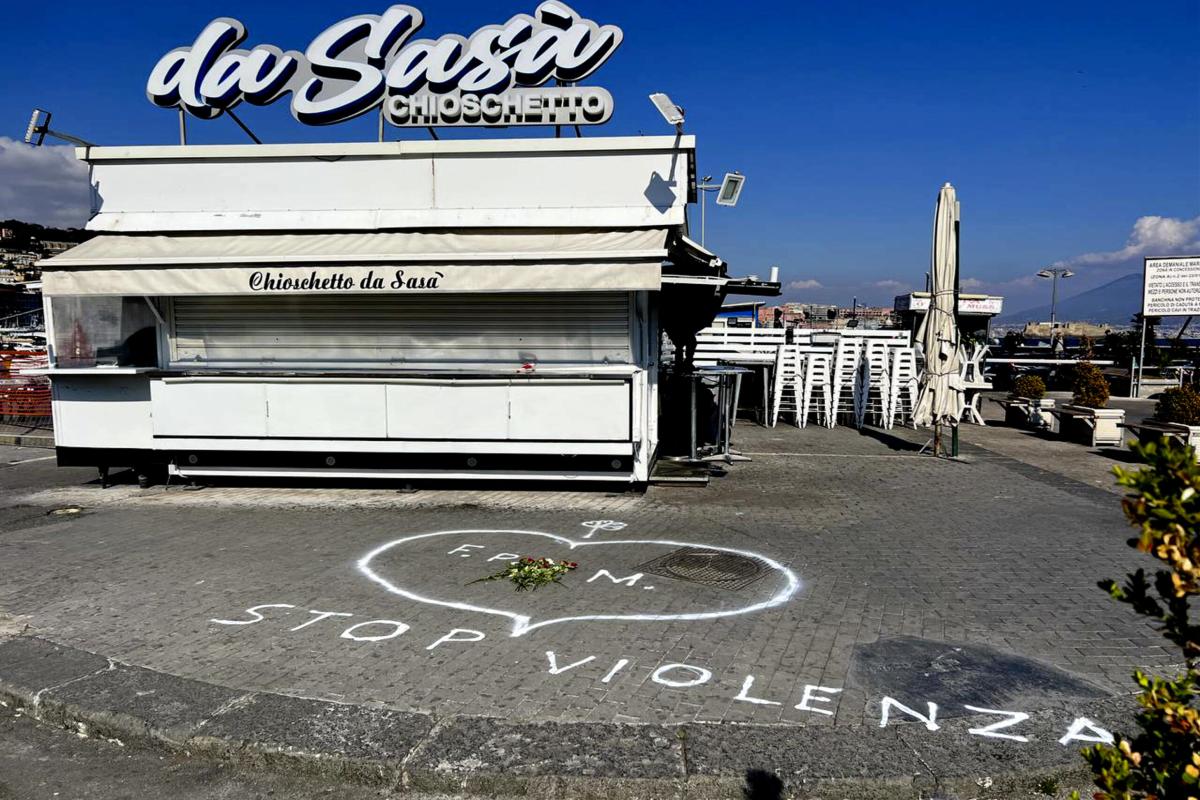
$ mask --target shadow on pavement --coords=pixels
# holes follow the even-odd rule
[[[876,440],[895,452],[919,452],[922,448],[922,444],[911,441],[879,429],[864,426],[858,430],[859,434]]]

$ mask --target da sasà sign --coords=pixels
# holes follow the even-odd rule
[[[446,277],[442,271],[428,270],[421,273],[411,270],[399,269],[377,275],[374,269],[361,270],[335,271],[329,275],[312,269],[308,274],[296,276],[281,272],[255,271],[248,276],[248,288],[253,292],[310,292],[436,290],[441,288],[441,281]]]
[[[334,125],[380,108],[385,120],[396,126],[589,125],[607,121],[612,116],[612,94],[599,87],[575,86],[604,64],[624,39],[620,28],[585,19],[561,1],[549,0],[538,5],[533,15],[518,14],[502,24],[484,26],[468,37],[450,33],[435,39],[413,39],[425,22],[422,13],[414,7],[395,4],[379,15],[358,15],[339,21],[314,38],[303,53],[264,44],[242,49],[248,31],[240,21],[223,17],[209,23],[191,45],[167,52],[154,66],[147,84],[149,101],[163,108],[179,108],[198,118],[212,119],[243,102],[264,107],[289,94],[292,114],[301,124]]]

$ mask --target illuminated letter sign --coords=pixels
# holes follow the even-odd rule
[[[218,18],[207,25],[191,46],[178,48],[165,54],[152,70],[146,87],[149,100],[162,108],[181,108],[197,118],[213,119],[244,101],[265,106],[290,93],[292,115],[303,124],[324,125],[346,121],[378,108],[393,126],[566,125],[602,124],[612,116],[612,96],[603,88],[575,86],[605,63],[623,40],[620,28],[588,21],[559,0],[545,0],[532,15],[518,14],[504,24],[485,26],[467,38],[452,33],[436,39],[412,39],[425,22],[420,10],[396,4],[380,15],[359,15],[342,20],[315,37],[303,53],[266,45],[237,49],[247,36],[245,25],[231,18]],[[557,85],[545,86],[553,78]]]

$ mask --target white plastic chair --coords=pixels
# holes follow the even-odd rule
[[[831,428],[834,424],[832,401],[832,356],[827,353],[809,352],[804,354],[804,380],[801,388],[801,407],[800,411],[801,427],[806,427],[810,415],[816,414],[817,422]],[[818,405],[813,405],[814,395],[819,394]]]
[[[918,392],[918,372],[916,350],[912,347],[898,347],[892,351],[890,388],[892,399],[893,421],[906,426],[911,426]]]
[[[780,345],[777,351],[774,375],[773,398],[771,420],[771,427],[776,427],[781,413],[791,413],[798,426],[802,426],[800,406],[803,360],[798,347],[794,345]]]
[[[854,421],[857,428],[862,428],[865,422],[872,388],[872,372],[869,361],[865,359],[861,359],[855,372],[852,392]]]
[[[862,401],[865,405],[863,415],[869,414],[875,423],[886,429],[890,429],[894,423],[892,396],[890,385],[890,348],[885,341],[876,340],[867,342],[862,359],[869,371],[868,387]]]
[[[836,345],[833,358],[832,403],[835,419],[843,414],[856,415],[854,391],[857,380],[856,376],[862,356],[863,338],[839,336]]]

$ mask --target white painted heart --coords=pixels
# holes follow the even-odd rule
[[[511,637],[518,637],[538,628],[566,622],[609,620],[644,621],[653,622],[701,620],[740,615],[779,606],[789,601],[800,589],[800,580],[791,570],[774,560],[756,553],[725,547],[667,540],[578,541],[564,537],[537,531],[470,529],[433,532],[414,535],[392,541],[369,552],[357,562],[357,567],[362,574],[391,593],[416,602],[508,618],[513,622]],[[571,616],[534,622],[530,616],[501,609],[489,608],[462,602],[431,598],[403,589],[379,574],[372,567],[372,562],[383,553],[411,542],[437,537],[466,535],[467,534],[513,534],[535,536],[553,540],[565,545],[570,549],[616,545],[661,545],[673,548],[692,547],[723,552],[758,560],[781,573],[785,580],[785,586],[769,599],[739,608],[708,612],[697,612],[678,614],[603,614]]]

